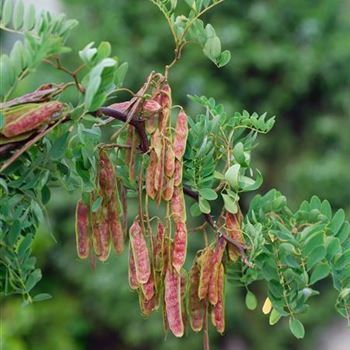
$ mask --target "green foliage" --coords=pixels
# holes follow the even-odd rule
[[[251,244],[250,261],[253,267],[244,267],[240,279],[243,284],[248,285],[257,280],[264,280],[267,284],[267,294],[272,303],[275,315],[286,317],[290,316],[290,327],[296,338],[303,337],[304,331],[300,321],[296,320],[297,315],[308,311],[308,298],[319,294],[316,288],[317,282],[329,276],[333,279],[333,287],[339,292],[336,304],[336,310],[349,321],[350,260],[346,257],[350,256],[349,246],[350,224],[345,219],[344,211],[341,209],[333,213],[328,201],[321,202],[319,198],[315,196],[308,202],[303,202],[298,210],[293,213],[287,205],[286,198],[276,190],[272,190],[263,196],[259,195],[252,200],[248,214],[245,219],[244,230],[247,238]]]
[[[217,196],[212,193],[222,180],[227,181],[220,192],[225,205],[225,209],[234,214],[238,212],[239,193],[258,189],[262,183],[262,176],[258,170],[255,180],[253,176],[254,171],[250,166],[251,152],[256,144],[255,140],[258,134],[270,131],[274,124],[274,117],[265,121],[266,113],[259,117],[256,113],[250,114],[246,111],[232,115],[227,114],[222,104],[217,104],[213,98],[199,97],[191,97],[191,99],[205,108],[205,114],[200,114],[190,121],[191,127],[185,155],[185,170],[184,181],[200,194],[199,204],[193,204],[192,214],[196,215],[201,212],[210,213],[210,206],[208,201],[216,200]]]
[[[7,99],[14,89],[18,81],[26,77],[29,73],[34,71],[43,61],[53,56],[61,54],[71,50],[64,45],[71,31],[77,24],[77,20],[66,20],[65,15],[53,16],[48,12],[44,11],[37,15],[33,4],[24,12],[23,0],[12,1],[14,0],[6,0],[3,5],[0,23],[0,28],[3,30],[15,31],[24,35],[23,41],[16,41],[9,55],[2,54],[0,60],[0,70],[2,78],[0,97]],[[11,20],[11,16],[13,29],[9,27]]]

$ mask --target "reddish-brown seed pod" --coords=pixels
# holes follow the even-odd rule
[[[183,268],[180,273],[180,277],[181,301],[182,319],[184,327],[185,329],[186,327],[187,322],[186,305],[186,299],[187,279],[187,273]]]
[[[101,210],[97,211],[99,212],[92,212],[91,215],[91,219],[92,239],[94,251],[96,256],[100,256],[102,251],[101,244],[101,240],[99,226],[99,218]],[[93,194],[92,193],[90,202],[93,203],[95,199],[95,194]]]
[[[182,162],[176,159],[175,158],[175,162],[174,179],[174,184],[177,188],[178,187],[181,185],[182,181],[183,171],[183,167]]]
[[[186,222],[186,210],[184,196],[182,188],[178,187],[175,187],[174,190],[173,196],[171,200],[171,205],[173,217],[173,221],[177,222],[181,221],[182,222]]]
[[[150,155],[150,159],[147,171],[146,178],[146,190],[147,194],[151,199],[155,199],[157,193],[155,187],[155,174],[157,166],[157,156],[155,152],[151,151]]]
[[[191,327],[194,332],[198,332],[202,330],[203,324],[203,302],[199,299],[198,295],[199,287],[200,275],[200,271],[196,262],[195,261],[192,267],[191,266],[190,275],[189,296],[188,309]]]
[[[181,304],[181,279],[179,274],[174,270],[168,268],[166,272],[165,279],[165,296],[164,294],[166,309],[166,314],[169,327],[173,334],[177,337],[182,337],[184,333],[184,326],[182,317]]]
[[[122,227],[119,215],[116,195],[116,191],[111,197],[108,206],[108,217],[109,229],[111,234],[112,240],[116,253],[119,255],[123,252],[124,248],[124,236]]]
[[[137,220],[135,220],[129,231],[130,235],[130,240],[134,259],[135,263],[137,280],[140,284],[145,284],[149,279],[151,274],[151,270],[148,251],[147,245],[145,240],[140,226]]]
[[[244,240],[242,235],[237,216],[231,213],[227,212],[226,211],[225,219],[225,223],[227,231],[229,237],[233,238],[237,243],[244,244]],[[231,261],[237,261],[237,260],[240,255],[240,254],[237,248],[231,244],[229,244],[228,247],[228,254]]]
[[[167,177],[164,181],[163,190],[162,196],[165,201],[168,201],[172,199],[174,191],[174,179],[172,178],[168,179]]]
[[[137,134],[134,127],[133,126],[129,126],[129,128],[132,128],[132,136],[131,149],[129,149],[130,153],[129,158],[129,178],[132,183],[133,181],[134,183],[135,179],[136,161],[137,147],[139,143],[138,135]]]
[[[153,277],[151,272],[149,279],[146,283],[141,285],[141,288],[145,298],[148,301],[152,299],[154,295],[154,289],[155,287]]]
[[[103,207],[101,211],[102,215],[101,214],[100,220],[98,224],[98,229],[100,238],[101,248],[101,254],[97,258],[101,261],[105,261],[108,259],[110,252],[110,236],[108,220],[108,214],[107,209]]]
[[[222,263],[221,263],[219,267],[217,284],[218,282],[217,290],[218,288],[218,300],[216,304],[212,309],[211,313],[211,317],[213,325],[215,326],[218,332],[222,334],[224,332],[225,326],[225,319],[224,298],[224,278],[225,280],[224,267]]]
[[[108,107],[111,108],[123,113],[125,113],[130,109],[133,102],[133,100],[130,100],[122,102],[113,104]]]
[[[159,130],[163,131],[165,130],[170,116],[170,112],[172,103],[171,96],[171,91],[170,86],[166,83],[165,83],[162,88],[160,100],[160,103],[162,107],[162,111],[159,114]]]
[[[187,249],[187,231],[186,224],[183,222],[180,221],[176,222],[176,227],[173,245],[172,256],[172,264],[176,271],[180,272],[181,269],[185,262]]]
[[[76,207],[76,235],[77,253],[80,259],[86,259],[89,255],[90,240],[89,237],[89,207],[79,200]]]
[[[175,155],[171,145],[169,143],[166,145],[165,162],[165,174],[168,178],[172,178],[174,174],[175,170]]]
[[[103,197],[107,200],[109,200],[112,196],[115,190],[116,184],[116,178],[114,168],[109,158],[107,153],[104,149],[100,149],[99,155],[100,159],[99,180],[99,182]]]
[[[144,293],[139,293],[139,302],[141,311],[143,315],[147,317],[150,316],[153,311],[158,309],[159,307],[159,298],[154,294],[152,298],[149,300],[147,300],[143,294]]]
[[[209,247],[207,247],[203,253],[202,253],[198,259],[198,263],[200,270],[200,274],[198,290],[198,296],[200,300],[207,298],[209,285],[211,270],[212,258],[213,254],[213,250]]]
[[[188,127],[187,116],[183,110],[181,109],[178,115],[176,122],[175,131],[175,135],[173,147],[175,156],[178,160],[181,160],[185,152],[188,133]]]
[[[36,129],[43,124],[51,119],[56,114],[63,110],[64,106],[61,102],[55,101],[40,104],[38,108],[32,111],[29,111],[11,122],[5,125],[1,132],[5,137],[9,138],[31,131]]]
[[[152,115],[156,113],[161,110],[162,107],[161,106],[156,100],[148,100],[144,102],[143,106],[143,110],[146,115]]]
[[[218,240],[212,259],[211,266],[211,271],[209,285],[208,294],[208,298],[209,302],[213,305],[216,305],[218,301],[218,293],[219,295],[218,286],[218,277],[220,266],[225,249],[226,245],[226,240],[221,237]]]
[[[132,251],[131,247],[129,247],[128,266],[128,275],[129,285],[131,289],[135,290],[139,288],[139,284],[137,280],[136,273],[136,269]]]
[[[153,250],[153,254],[154,264],[156,270],[160,270],[161,268],[161,263],[163,258],[164,242],[165,234],[164,229],[164,225],[160,222],[158,222],[157,232],[156,239]]]

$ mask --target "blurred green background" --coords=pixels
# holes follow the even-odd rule
[[[192,94],[212,96],[230,111],[266,112],[277,117],[276,126],[268,136],[262,136],[253,161],[263,172],[265,180],[261,192],[274,187],[284,192],[293,208],[313,194],[329,199],[334,208],[344,207],[350,218],[350,0],[273,0],[227,0],[207,16],[222,39],[223,46],[232,52],[232,61],[220,71],[202,55],[198,47],[187,47],[181,61],[171,73],[170,79],[176,104],[188,105],[188,111],[194,110],[185,95]],[[129,290],[127,283],[127,256],[114,257],[92,270],[88,262],[80,262],[76,257],[74,237],[74,207],[76,198],[57,189],[49,207],[51,222],[42,227],[36,238],[34,250],[44,277],[35,290],[52,294],[53,299],[22,308],[20,299],[13,298],[2,300],[1,317],[2,350],[6,350],[151,349],[202,349],[201,335],[188,334],[179,340],[170,335],[164,339],[160,312],[146,320],[140,315],[137,296]],[[122,60],[130,63],[125,85],[136,91],[151,70],[161,70],[172,58],[173,44],[164,20],[158,10],[147,0],[81,0],[27,1],[37,6],[66,14],[79,20],[80,26],[72,34],[69,44],[78,50],[90,42],[110,41],[115,54]],[[345,329],[346,320],[338,320],[334,308],[335,296],[328,281],[320,285],[321,295],[311,302],[311,311],[303,318],[307,333],[303,342],[297,341],[290,335],[286,322],[282,322],[271,328],[260,310],[264,297],[264,287],[257,285],[254,290],[259,297],[260,309],[253,312],[245,310],[243,291],[231,285],[226,287],[226,331],[224,337],[211,332],[211,349],[258,350],[282,350],[286,349],[315,350],[338,350],[350,348],[350,331]],[[42,83],[58,80],[62,77],[44,67],[35,76],[25,82],[18,92],[28,91]],[[72,68],[79,63],[75,55],[68,55],[65,63]],[[5,37],[5,46],[10,46],[13,37]]]

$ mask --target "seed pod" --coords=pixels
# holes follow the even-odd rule
[[[127,232],[127,211],[128,213],[127,206],[127,191],[124,185],[122,184],[120,184],[120,188],[122,212],[122,226],[124,234]]]
[[[146,300],[148,301],[152,299],[154,295],[154,282],[153,277],[151,272],[149,279],[146,283],[141,285],[142,291],[144,295],[145,299]]]
[[[162,196],[165,201],[168,201],[172,199],[174,191],[174,179],[172,178],[168,179],[165,179]]]
[[[187,273],[183,268],[180,273],[180,276],[181,302],[182,319],[183,323],[185,329],[186,327],[187,320],[186,307],[186,300],[185,295],[186,297],[187,279]]]
[[[134,182],[135,180],[136,159],[137,150],[136,152],[136,150],[139,143],[138,137],[134,127],[130,126],[129,127],[131,130],[132,128],[132,136],[131,149],[129,149],[130,153],[129,158],[129,178],[131,182]]]
[[[131,247],[129,247],[128,262],[128,275],[129,285],[131,289],[135,290],[139,288],[139,284],[136,277],[136,269],[132,251]]]
[[[176,271],[179,273],[181,269],[185,262],[187,249],[187,229],[185,223],[179,221],[177,222],[176,223],[176,228],[173,245],[172,258],[172,264]]]
[[[96,256],[100,256],[102,251],[101,242],[100,232],[99,225],[101,209],[99,209],[98,212],[92,212],[91,215],[91,219],[92,239],[94,251]],[[96,195],[95,194],[91,194],[90,201],[90,203],[93,203],[95,199]]]
[[[213,325],[215,326],[218,332],[222,334],[224,332],[225,326],[225,319],[224,298],[224,281],[225,277],[223,264],[221,263],[219,267],[217,284],[218,294],[218,300],[216,304],[213,308],[211,313],[211,317]]]
[[[226,241],[221,237],[218,241],[211,261],[211,271],[209,284],[208,295],[209,302],[213,305],[216,305],[218,301],[218,277],[220,266],[225,249],[226,245]]]
[[[151,272],[149,257],[147,246],[138,221],[135,220],[129,231],[132,250],[135,263],[137,280],[140,284],[144,284],[149,280]]]
[[[168,267],[165,277],[165,296],[166,314],[169,327],[173,334],[177,337],[182,337],[184,333],[184,326],[182,318],[181,303],[181,279],[179,274],[174,270]]]
[[[162,111],[159,114],[159,130],[163,131],[166,129],[168,121],[169,121],[171,107],[172,103],[171,96],[171,91],[170,86],[166,83],[162,87],[160,103],[162,107]]]
[[[101,247],[101,253],[98,257],[100,261],[105,261],[108,259],[110,252],[110,236],[108,220],[108,214],[106,208],[102,208],[102,216],[98,224],[98,228],[99,232]]]
[[[150,159],[147,171],[146,178],[146,188],[147,194],[151,199],[155,199],[156,195],[155,182],[155,174],[157,166],[157,157],[155,152],[151,151],[150,155]]]
[[[181,160],[185,152],[188,133],[188,127],[187,116],[183,110],[181,109],[178,115],[175,128],[175,135],[173,147],[175,156],[178,160]]]
[[[226,212],[225,219],[225,223],[227,231],[229,237],[233,238],[236,241],[241,244],[244,244],[244,240],[240,229],[238,220],[236,215],[233,214],[229,212]],[[228,254],[231,261],[237,261],[237,260],[240,255],[240,254],[237,248],[231,244],[229,244],[228,247]]]
[[[172,210],[173,218],[175,222],[181,221],[182,222],[186,222],[186,210],[184,196],[182,188],[178,187],[175,187],[174,190],[173,196],[171,200],[171,206]]]
[[[89,255],[89,248],[90,244],[89,235],[89,207],[79,200],[76,207],[76,235],[77,253],[80,259],[86,259]]]
[[[119,255],[123,252],[124,248],[124,236],[122,227],[119,216],[117,200],[116,196],[116,192],[113,192],[115,193],[111,196],[110,201],[108,205],[108,218],[109,228],[112,239],[113,244],[116,252]]]
[[[171,145],[168,143],[166,147],[165,160],[165,174],[168,178],[172,178],[174,174],[175,170],[175,155]]]
[[[116,103],[115,103],[109,106],[109,108],[111,108],[123,113],[125,113],[131,108],[133,101],[132,99],[127,101]]]
[[[39,103],[25,103],[6,108],[0,108],[2,112],[4,117],[5,125],[13,122],[20,118],[22,116],[28,113],[35,111],[43,105]]]
[[[1,132],[5,137],[10,138],[36,129],[40,126],[47,122],[57,114],[63,110],[64,104],[57,101],[51,101],[53,102],[42,103],[34,110],[29,111],[11,122],[5,125]]]
[[[207,298],[210,279],[212,264],[211,266],[212,262],[213,250],[209,247],[208,246],[199,258],[198,257],[198,262],[200,269],[200,274],[198,290],[198,296],[200,300]]]
[[[165,233],[164,230],[164,225],[160,222],[159,221],[157,230],[156,241],[154,247],[153,254],[155,269],[160,271],[161,267],[161,262],[163,258],[164,244]]]
[[[177,188],[178,187],[181,185],[182,181],[183,172],[183,168],[182,164],[179,160],[175,159],[175,163],[174,178],[174,184]]]
[[[102,192],[102,196],[108,201],[112,196],[115,190],[116,184],[116,178],[114,168],[109,158],[107,153],[104,149],[100,149],[99,154],[100,159],[99,180],[100,187]]]
[[[203,302],[199,299],[198,294],[199,290],[200,272],[198,266],[195,261],[190,271],[190,279],[189,294],[189,298],[188,309],[190,317],[190,323],[191,327],[194,332],[198,332],[202,330],[203,324]]]
[[[156,100],[148,100],[144,102],[143,106],[143,110],[146,116],[155,114],[156,113],[160,111],[162,107],[161,106]]]
[[[144,293],[139,293],[139,302],[141,311],[144,316],[149,317],[153,311],[158,309],[159,307],[159,303],[156,295],[155,295],[149,300],[147,300],[143,294]]]

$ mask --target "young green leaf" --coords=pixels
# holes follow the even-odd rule
[[[298,320],[296,319],[290,318],[289,321],[289,327],[292,333],[297,339],[301,339],[304,338],[305,332],[303,324]]]

